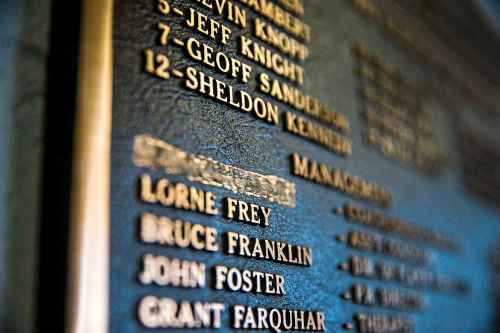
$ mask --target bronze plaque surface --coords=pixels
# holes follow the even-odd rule
[[[111,168],[110,293],[110,332],[230,331],[272,331],[392,333],[401,332],[493,332],[495,314],[495,281],[499,268],[491,260],[500,236],[498,218],[492,205],[479,198],[495,198],[487,170],[476,175],[469,169],[490,154],[486,138],[495,137],[498,120],[488,106],[496,97],[476,68],[464,66],[462,57],[441,41],[425,21],[391,1],[297,0],[116,0],[113,11],[113,90]]]

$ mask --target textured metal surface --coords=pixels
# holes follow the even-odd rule
[[[307,1],[305,19],[312,27],[311,55],[307,62],[304,89],[350,119],[353,154],[347,158],[338,157],[322,147],[303,140],[250,116],[185,90],[178,79],[160,80],[143,72],[143,50],[157,44],[158,33],[155,27],[159,21],[170,22],[176,37],[188,38],[192,34],[173,16],[162,18],[155,11],[154,1],[123,0],[115,3],[114,44],[115,51],[112,165],[111,289],[110,304],[112,333],[147,332],[136,320],[136,308],[140,299],[149,294],[180,299],[210,301],[268,307],[325,310],[328,332],[341,332],[343,323],[352,322],[353,315],[360,312],[396,314],[400,312],[353,305],[339,296],[355,283],[366,283],[377,287],[394,285],[352,277],[336,267],[352,255],[361,253],[335,241],[337,235],[353,230],[370,231],[347,223],[343,217],[333,213],[334,209],[353,200],[330,189],[292,176],[289,165],[290,154],[296,152],[379,183],[392,190],[395,203],[387,210],[367,207],[445,234],[459,242],[461,250],[457,252],[442,251],[422,244],[418,245],[431,253],[431,268],[437,272],[466,280],[470,289],[466,294],[423,292],[426,306],[423,312],[407,315],[416,321],[416,332],[492,332],[494,319],[493,272],[488,258],[500,234],[499,219],[494,210],[466,194],[461,183],[459,154],[455,142],[456,129],[462,122],[477,123],[482,130],[495,133],[483,124],[495,122],[482,119],[469,111],[476,110],[475,104],[459,93],[452,83],[442,80],[441,74],[408,59],[395,43],[351,7],[350,1]],[[269,228],[260,228],[216,217],[140,203],[137,194],[138,178],[144,172],[156,178],[167,175],[160,170],[153,171],[135,166],[133,160],[134,136],[146,133],[191,153],[205,156],[229,165],[265,175],[272,174],[296,183],[296,208],[274,205]],[[426,90],[424,108],[433,115],[434,126],[447,157],[446,167],[437,177],[430,178],[382,157],[362,143],[359,110],[360,104],[351,49],[354,42],[363,42],[374,52],[399,69],[407,79]],[[280,240],[313,247],[314,263],[310,269],[225,255],[221,252],[211,253],[141,244],[138,237],[138,218],[145,212],[181,219],[217,228],[218,232],[235,231],[254,237]],[[140,259],[146,252],[205,262],[210,267],[219,264],[285,275],[287,295],[280,297],[217,291],[209,287],[199,290],[186,290],[170,287],[140,286],[137,279],[140,268]],[[175,69],[193,65],[179,49],[169,46],[166,50]],[[195,186],[214,192],[220,199],[234,194],[226,189],[191,183]],[[267,205],[267,201],[243,195],[236,195],[240,199]],[[231,332],[228,313],[223,316],[222,332]],[[172,1],[180,7],[197,6],[195,1]],[[224,51],[231,54],[237,53],[234,38]],[[190,182],[183,176],[168,176],[173,181]],[[230,81],[208,69],[203,70],[220,79]],[[231,81],[238,90],[246,88],[235,81]],[[391,259],[368,254],[366,256],[391,261]],[[284,104],[279,109],[288,110]]]

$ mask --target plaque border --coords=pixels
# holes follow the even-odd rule
[[[113,0],[83,0],[82,9],[76,113],[72,184],[70,203],[69,262],[66,325],[66,333],[108,333],[109,313],[109,292],[110,212],[110,186],[112,97],[113,57],[112,42]]]

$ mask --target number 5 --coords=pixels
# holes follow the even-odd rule
[[[166,15],[167,14],[170,12],[170,6],[167,0],[158,0],[158,9],[161,13]]]

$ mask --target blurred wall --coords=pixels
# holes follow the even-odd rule
[[[46,68],[49,40],[49,30],[50,0],[1,0],[0,5],[0,188],[0,303],[0,332],[18,333],[31,332],[33,328],[36,284],[37,232],[41,175],[42,138],[44,115],[46,80]]]

